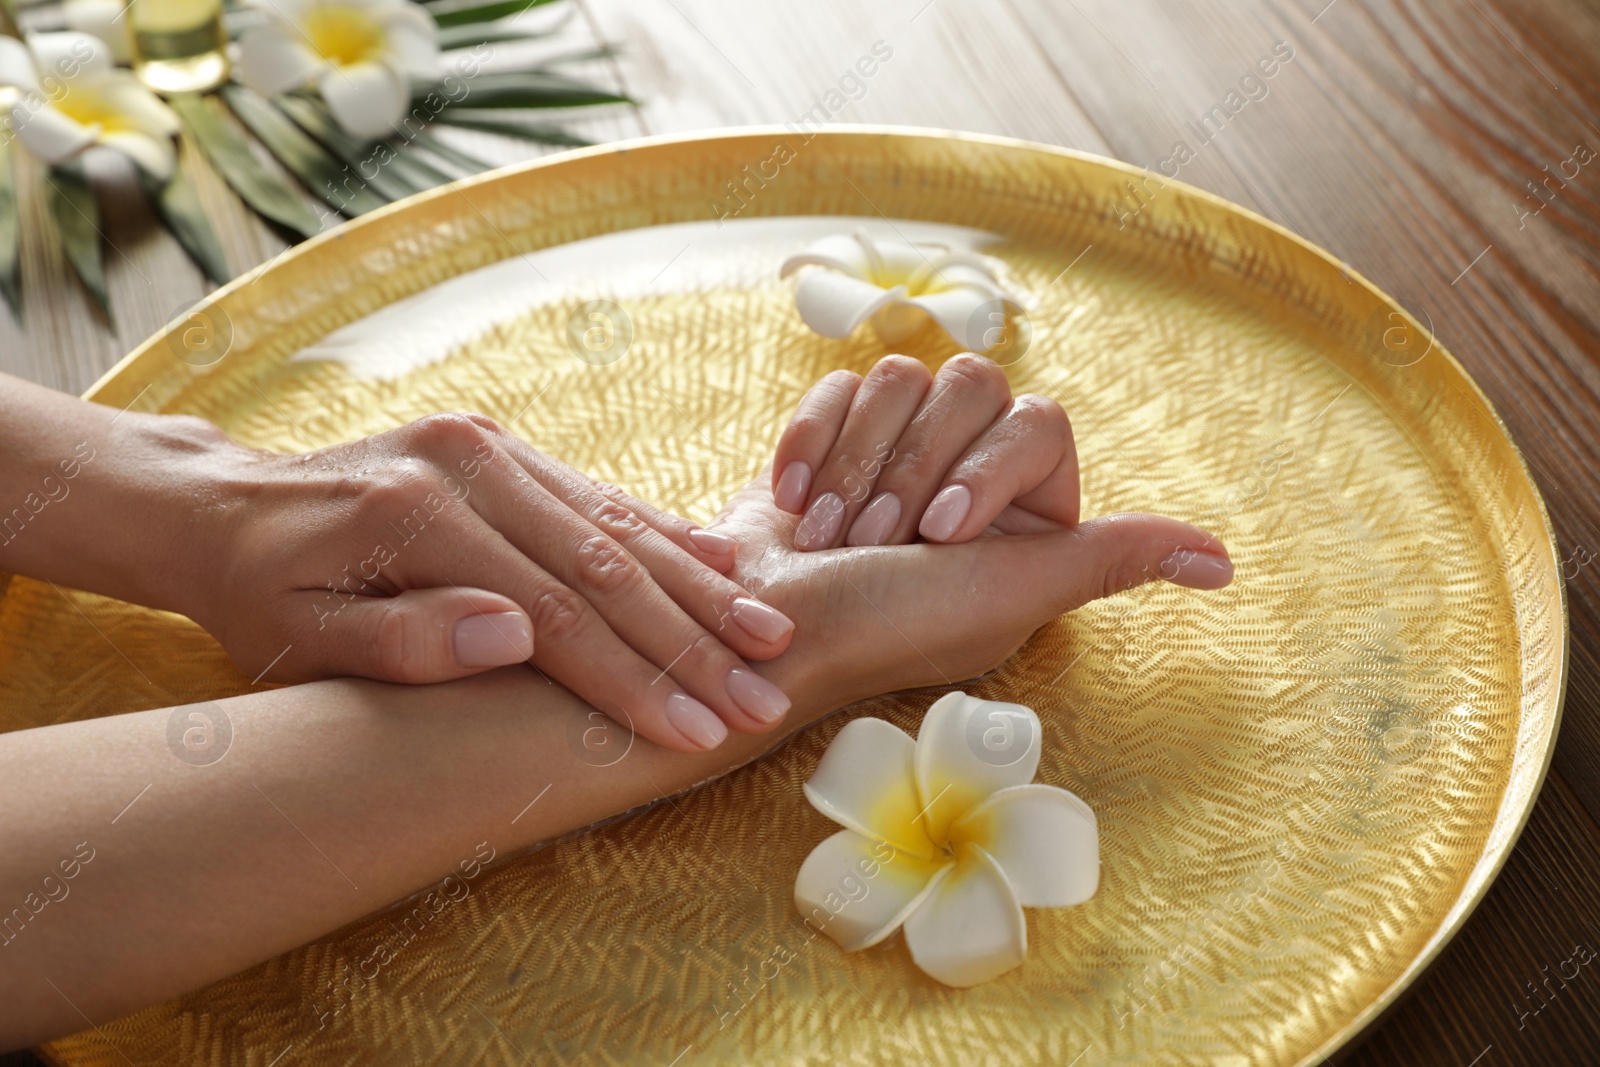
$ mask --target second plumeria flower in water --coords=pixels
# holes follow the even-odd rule
[[[421,6],[408,0],[257,0],[255,6],[270,17],[268,21],[251,27],[240,37],[237,76],[250,88],[268,97],[314,83],[339,125],[356,137],[374,139],[391,135],[410,105],[412,80],[427,81],[438,76],[440,49],[437,25]]]
[[[824,337],[844,339],[868,320],[884,343],[898,344],[931,320],[953,339],[975,352],[985,352],[1003,341],[1005,315],[1021,312],[1021,300],[1000,281],[998,262],[977,253],[939,245],[911,243],[897,236],[873,236],[859,229],[852,233],[825,236],[781,263],[780,278],[802,270],[796,292],[797,309],[806,325]]]
[[[1023,908],[1072,906],[1090,900],[1099,884],[1099,839],[1095,814],[1079,797],[1061,788],[1032,782],[1042,753],[1039,717],[1026,706],[977,699],[955,691],[931,705],[916,740],[883,719],[861,718],[846,725],[831,743],[804,791],[815,808],[846,828],[819,843],[801,865],[794,898],[805,920],[850,951],[877,945],[903,926],[911,957],[924,972],[949,986],[966,987],[992,979],[1022,964],[1028,947]]]

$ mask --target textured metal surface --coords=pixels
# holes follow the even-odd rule
[[[1480,392],[1424,332],[1363,282],[1283,230],[1175,183],[1128,216],[1127,169],[1106,162],[1020,144],[881,131],[824,133],[807,143],[770,131],[598,150],[480,180],[378,214],[307,247],[218,297],[235,337],[225,360],[196,371],[158,336],[97,388],[104,403],[205,415],[248,442],[293,450],[381,429],[441,407],[480,408],[581,467],[702,519],[755,469],[803,387],[834,366],[866,368],[882,351],[870,337],[835,343],[808,334],[776,280],[684,295],[669,284],[629,304],[637,339],[625,360],[601,369],[573,359],[562,338],[573,301],[537,307],[440,362],[389,383],[358,382],[336,366],[283,361],[330,330],[460,272],[584,236],[704,217],[725,184],[790,140],[799,151],[746,208],[746,215],[862,215],[953,222],[1002,234],[998,253],[1033,297],[1033,349],[1009,368],[1015,388],[1057,396],[1075,418],[1088,514],[1139,507],[1207,524],[1228,541],[1240,576],[1228,591],[1203,597],[1160,585],[1102,602],[1046,627],[1005,667],[967,690],[1036,707],[1046,728],[1039,780],[1073,789],[1097,810],[1102,837],[1103,886],[1085,907],[1028,912],[1030,955],[1021,970],[975,990],[947,990],[917,972],[899,940],[847,957],[800,925],[789,898],[798,864],[830,828],[799,791],[841,719],[819,725],[768,759],[669,805],[490,871],[353,993],[332,990],[395,931],[380,915],[184,998],[102,1028],[137,1062],[307,1063],[1045,1063],[1090,1063],[1309,1063],[1350,1037],[1397,995],[1467,916],[1506,856],[1540,784],[1559,720],[1566,619],[1554,548],[1536,491]],[[0,604],[0,725],[10,728],[242,691],[247,685],[203,635],[181,620],[14,579]],[[67,1064],[123,1062],[93,1031],[50,1047]],[[869,710],[912,732],[933,694],[875,700]],[[935,361],[949,348],[923,334],[908,349]]]

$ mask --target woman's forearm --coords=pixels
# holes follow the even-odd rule
[[[0,568],[159,608],[189,613],[193,575],[207,563],[194,553],[209,540],[194,536],[195,525],[208,521],[206,458],[220,449],[236,449],[219,429],[198,419],[120,411],[0,374],[0,554]]]
[[[0,737],[0,809],[8,813],[0,839],[0,1022],[0,1049],[83,1028],[207,983],[298,945],[454,873],[491,849],[502,856],[715,777],[772,747],[784,734],[734,735],[713,753],[674,753],[629,735],[530,668],[517,666],[441,686],[411,687],[353,680],[318,683],[176,709],[162,709],[23,731]],[[761,669],[794,693],[806,688],[780,661]],[[797,728],[821,715],[821,703],[797,704],[785,727]],[[224,718],[232,734],[224,755],[218,755]]]

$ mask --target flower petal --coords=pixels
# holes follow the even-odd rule
[[[925,716],[916,745],[915,768],[917,785],[926,808],[927,831],[935,842],[947,841],[949,825],[999,789],[1030,783],[1037,769],[1041,750],[1041,727],[1036,713],[1022,705],[977,699],[961,692],[951,692],[934,703]]]
[[[861,243],[853,235],[835,234],[821,238],[802,251],[785,259],[780,267],[779,277],[784,278],[805,265],[817,265],[829,268],[861,280],[869,280],[871,263]]]
[[[868,948],[893,934],[936,883],[940,873],[951,866],[950,862],[920,859],[849,830],[841,830],[814,847],[797,874],[794,899],[797,907],[811,928],[825,933],[847,951]]]
[[[152,137],[171,137],[177,135],[181,127],[176,113],[132,74],[125,71],[114,71],[101,77],[82,89],[99,97],[107,109],[114,112],[138,130]]]
[[[913,959],[924,972],[949,986],[966,987],[988,981],[1022,964],[1027,950],[1026,923],[1019,903],[1000,866],[979,846],[967,844],[959,851],[957,863],[904,922],[905,938]]]
[[[941,253],[943,249],[929,250],[916,246],[897,236],[874,238],[858,230],[853,237],[862,248],[870,263],[868,279],[885,288],[905,284],[933,258]]]
[[[438,24],[420,6],[407,2],[374,13],[374,17],[384,30],[386,51],[390,61],[398,71],[412,78],[423,79],[435,79],[440,75],[439,62],[440,50]]]
[[[1003,326],[1005,313],[1012,307],[1010,303],[974,287],[962,287],[911,298],[907,302],[926,311],[951,338],[971,351],[981,353],[998,343],[998,333],[991,344],[989,338],[990,331]],[[989,314],[979,314],[986,305],[990,305]]]
[[[886,305],[904,299],[907,292],[901,287],[885,290],[873,284],[840,274],[823,267],[813,267],[802,276],[797,287],[796,304],[801,317],[812,330],[825,337],[840,339],[848,337],[860,324]]]
[[[806,796],[818,810],[840,824],[864,836],[925,860],[933,860],[939,853],[924,828],[913,769],[917,744],[907,734],[882,719],[862,718],[848,723],[832,741],[811,778],[803,785]]]
[[[251,27],[240,36],[238,59],[235,68],[240,80],[248,87],[261,95],[271,97],[310,82],[328,66],[327,62],[307,45],[302,35],[280,20]]]
[[[69,29],[91,35],[105,44],[114,62],[124,64],[131,61],[131,20],[123,19],[124,3],[120,0],[64,0],[62,6],[63,16]]]
[[[359,138],[374,140],[395,134],[395,125],[404,114],[410,99],[409,89],[403,80],[385,64],[374,62],[361,62],[327,71],[319,80],[319,89],[335,119],[347,132]]]
[[[39,89],[32,54],[24,42],[10,36],[0,35],[0,87],[8,86],[38,93]]]
[[[126,131],[117,131],[103,134],[99,138],[100,143],[116,149],[127,155],[142,169],[159,181],[164,182],[171,177],[175,164],[175,149],[170,137],[153,137],[142,132]]]
[[[40,77],[54,76],[70,84],[111,72],[116,66],[110,50],[104,43],[87,33],[66,31],[55,32],[28,34],[27,43],[33,54],[35,64]]]
[[[907,284],[911,291],[918,292],[930,286],[936,291],[968,284],[991,290],[997,295],[1003,291],[996,280],[992,267],[984,256],[970,252],[948,252],[931,257],[913,273]]]
[[[1099,843],[1096,817],[1088,805],[1071,792],[1041,783],[1006,788],[994,793],[951,826],[952,843],[976,843],[997,862],[1005,874],[1020,904],[1026,907],[1059,907],[1083,903],[1094,895],[1099,882]]]
[[[12,115],[17,136],[31,153],[47,163],[58,163],[70,158],[97,141],[97,128],[86,127],[47,104],[36,111],[26,111],[28,101],[21,101],[13,108]]]

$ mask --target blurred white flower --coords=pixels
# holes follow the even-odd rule
[[[125,7],[123,0],[63,0],[62,8],[65,21],[69,30],[90,34],[105,43],[117,65],[128,65],[132,58],[132,40],[129,20],[124,17]]]
[[[336,121],[350,134],[370,140],[391,134],[411,103],[411,79],[432,79],[438,76],[440,51],[437,24],[419,5],[408,0],[256,0],[257,9],[270,16],[269,21],[247,29],[240,38],[236,74],[246,86],[268,97],[315,82]]]
[[[173,171],[176,151],[173,139],[180,129],[177,116],[130,72],[116,69],[108,46],[89,34],[72,32],[30,34],[25,42],[0,35],[0,85],[19,90],[9,109],[8,124],[31,153],[52,164],[67,160],[96,144],[122,151],[154,178],[165,182]]]
[[[908,242],[897,237],[874,237],[859,229],[852,234],[828,235],[782,262],[780,278],[808,266],[798,284],[795,303],[807,326],[827,338],[845,338],[868,319],[884,343],[894,344],[918,330],[929,317],[957,342],[979,353],[999,342],[1004,310],[1019,311],[1022,303],[998,281],[994,262],[976,253]]]
[[[1099,883],[1099,841],[1095,814],[1078,796],[1057,787],[1031,783],[1041,756],[1039,718],[1026,706],[981,700],[956,691],[937,700],[926,714],[917,741],[884,720],[862,717],[845,726],[830,745],[804,790],[814,807],[846,828],[823,841],[808,855],[797,876],[794,900],[809,926],[828,934],[848,952],[876,945],[904,926],[906,942],[915,963],[933,978],[959,988],[988,981],[1021,964],[1028,946],[1022,908],[1077,905],[1092,897]]]

